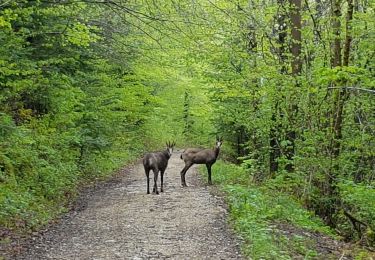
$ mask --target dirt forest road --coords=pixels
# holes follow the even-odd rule
[[[195,167],[191,168],[187,174],[187,188],[180,187],[180,171],[184,165],[177,152],[171,156],[165,177],[165,192],[160,195],[146,194],[146,181],[143,166],[140,162],[131,167],[123,169],[118,180],[90,192],[82,199],[83,209],[72,212],[58,224],[41,235],[28,245],[26,251],[15,259],[142,259],[242,259],[239,250],[238,242],[234,237],[227,224],[227,213],[221,199],[211,194],[206,186],[207,180],[200,180]]]

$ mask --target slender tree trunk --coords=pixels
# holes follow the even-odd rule
[[[296,76],[301,74],[302,69],[301,50],[301,30],[302,26],[301,21],[301,0],[289,0],[290,4],[290,8],[291,28],[291,35],[292,41],[291,45],[292,61],[291,63],[292,67],[292,75]]]
[[[352,39],[352,31],[351,33],[352,27],[353,13],[354,9],[353,0],[348,0],[348,7],[346,21],[346,35],[344,53],[343,62],[343,66],[347,66],[349,65],[350,55],[350,51]]]
[[[347,100],[349,96],[348,92],[345,88],[341,88],[334,91],[333,123],[332,125],[333,135],[333,139],[332,152],[334,159],[338,158],[340,154],[340,143],[342,139],[342,133],[344,105]],[[348,0],[348,8],[346,20],[346,32],[344,50],[343,62],[341,62],[341,50],[334,50],[335,56],[335,61],[334,65],[339,64],[343,66],[348,66],[349,64],[350,50],[352,38],[351,33],[351,22],[353,18],[353,0]],[[347,82],[339,82],[344,86]],[[339,43],[335,43],[335,47],[340,45]],[[340,59],[340,61],[337,60]]]
[[[340,155],[342,137],[342,132],[344,116],[344,107],[345,103],[349,97],[349,94],[345,88],[333,89],[332,123],[331,128],[332,137],[330,150],[332,161],[333,163],[328,176],[328,195],[331,200],[330,207],[328,208],[326,213],[327,217],[327,223],[331,226],[336,226],[336,221],[334,217],[338,208],[339,200],[337,192],[337,181],[339,169],[339,164],[338,159]],[[353,0],[348,0],[348,7],[346,19],[346,32],[344,50],[344,56],[341,55],[342,50],[342,46],[340,38],[341,32],[341,25],[340,21],[341,15],[341,0],[333,0],[332,5],[333,22],[332,26],[334,38],[333,45],[333,52],[332,67],[347,66],[349,65],[351,41],[352,41],[351,30],[351,22],[353,18]],[[344,81],[334,82],[341,87],[345,86],[346,82]]]
[[[273,125],[270,130],[270,148],[269,157],[270,173],[271,175],[278,171],[279,167],[278,163],[278,159],[280,158],[281,153],[280,144],[281,140],[280,139],[280,131],[281,126],[278,121],[277,115],[280,114],[279,107],[279,102],[280,101],[276,100],[273,113],[272,118]],[[280,73],[285,74],[287,73],[287,69],[286,62],[287,58],[286,51],[287,48],[286,43],[287,34],[286,29],[286,17],[283,10],[285,5],[285,0],[278,0],[278,4],[281,11],[277,15],[277,19],[278,29],[277,27],[279,50],[278,48],[278,53],[280,68]]]
[[[280,158],[280,153],[281,155],[278,139],[279,135],[277,130],[275,126],[271,128],[270,133],[270,148],[269,159],[270,171],[271,175],[272,175],[278,171],[278,158]],[[275,115],[272,116],[272,121],[276,123]],[[276,113],[276,112],[277,111],[273,112]]]
[[[341,41],[340,37],[341,33],[341,24],[340,20],[341,16],[341,0],[332,0],[332,7],[331,5],[332,11],[332,22],[333,38],[334,36],[333,43],[333,51],[332,62],[332,67],[336,67],[341,66],[342,62],[341,61]]]
[[[183,110],[183,114],[184,128],[183,133],[187,138],[190,133],[191,128],[190,111],[190,95],[188,91],[189,90],[185,90],[184,99]]]
[[[328,225],[335,227],[335,222],[334,217],[337,207],[337,194],[336,187],[337,177],[336,160],[339,155],[339,140],[341,133],[340,128],[342,119],[340,90],[335,89],[333,92],[333,106],[332,106],[330,131],[331,135],[330,148],[329,147],[332,164],[327,177],[327,187],[324,195],[330,200],[321,210]],[[331,4],[332,26],[332,32],[333,36],[331,64],[332,68],[341,66],[342,62],[341,51],[341,21],[340,23],[341,15],[341,0],[332,0]]]
[[[292,38],[291,49],[292,59],[291,64],[292,70],[292,74],[295,78],[295,87],[298,88],[299,86],[299,82],[298,77],[301,73],[302,69],[301,48],[301,30],[302,26],[301,21],[301,0],[289,0],[290,6],[291,32],[291,40]],[[289,142],[289,144],[285,151],[288,162],[286,166],[286,170],[290,172],[294,171],[294,165],[293,160],[295,153],[295,148],[296,132],[294,124],[296,116],[298,112],[298,108],[295,102],[291,107],[292,110],[290,114],[292,118],[289,118],[289,130],[287,131],[286,138]]]

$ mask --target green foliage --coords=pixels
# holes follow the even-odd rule
[[[304,256],[308,259],[317,255],[316,254],[313,243],[310,243],[301,237],[296,237],[291,241],[283,235],[276,232],[275,227],[277,223],[285,223],[308,230],[321,232],[333,236],[333,232],[327,227],[312,213],[304,209],[298,201],[276,189],[265,187],[258,187],[251,183],[249,173],[241,167],[231,164],[226,164],[220,161],[214,166],[213,173],[213,180],[220,185],[227,195],[227,200],[230,210],[230,214],[236,230],[246,241],[243,248],[244,253],[248,256],[255,259],[271,259],[275,258],[282,259],[291,259],[297,254]]]
[[[79,187],[88,181],[105,178],[124,163],[138,156],[144,149],[144,144],[139,136],[144,134],[144,121],[154,101],[151,95],[152,87],[146,85],[128,68],[127,64],[118,64],[101,51],[103,46],[110,47],[108,42],[99,35],[102,29],[92,25],[92,20],[99,17],[90,17],[91,7],[81,3],[64,4],[20,1],[22,2],[1,6],[0,14],[0,113],[0,226],[18,232],[30,231],[39,227],[66,210],[66,206],[75,196]],[[113,52],[126,59],[121,50],[111,46]]]
[[[358,235],[363,235],[363,239],[365,239],[368,245],[372,246],[375,242],[374,229],[375,231],[375,188],[371,185],[357,184],[353,182],[349,181],[345,181],[339,185],[341,198],[342,198],[344,209],[355,213],[355,218],[364,223],[366,226],[362,225],[360,228],[364,234],[353,233],[353,223],[350,224],[350,226],[347,222],[343,221],[340,222],[340,229],[344,231],[347,237],[356,238],[362,238]],[[341,218],[345,218],[343,213],[341,210]],[[356,226],[360,223],[354,223]]]

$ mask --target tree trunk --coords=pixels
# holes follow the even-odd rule
[[[331,128],[332,138],[330,150],[332,161],[333,163],[328,176],[328,195],[332,201],[327,211],[327,222],[329,225],[334,227],[336,223],[334,216],[337,210],[339,202],[339,198],[337,192],[337,179],[340,166],[338,160],[340,154],[342,135],[344,108],[345,103],[349,97],[349,94],[345,88],[333,89],[332,123]],[[352,39],[351,32],[351,22],[353,18],[353,0],[348,0],[348,7],[346,21],[346,32],[343,61],[341,56],[342,49],[340,37],[341,33],[340,25],[341,9],[340,10],[341,0],[334,0],[332,3],[332,9],[333,21],[332,26],[334,38],[333,45],[333,52],[332,67],[349,66],[350,48]],[[345,81],[334,82],[341,87],[346,85]]]
[[[278,162],[279,157],[280,159],[281,152],[279,144],[281,143],[280,137],[280,133],[279,129],[281,128],[277,120],[277,116],[276,115],[280,113],[279,108],[278,99],[275,103],[272,119],[273,125],[270,130],[270,134],[269,138],[270,142],[269,161],[270,167],[270,173],[271,175],[278,171],[279,167]],[[286,39],[287,35],[286,30],[286,18],[284,13],[281,11],[277,15],[277,21],[278,27],[276,28],[278,35],[278,45],[279,43],[278,55],[280,67],[280,71],[283,75],[287,73],[286,61],[287,59],[286,50]],[[284,0],[278,0],[278,4],[280,9],[284,9],[284,4],[285,6]]]
[[[334,40],[333,41],[333,51],[332,62],[332,67],[336,67],[341,66],[342,62],[341,61],[341,38],[340,40],[341,31],[340,26],[341,28],[340,16],[341,18],[341,0],[332,0],[332,7],[331,5],[332,13],[332,27]]]
[[[350,55],[350,51],[352,39],[352,34],[351,34],[353,15],[354,6],[353,4],[353,0],[348,0],[348,7],[346,21],[346,35],[344,53],[343,62],[343,66],[347,66],[349,65]]]
[[[278,142],[278,137],[279,135],[275,127],[272,127],[270,133],[270,152],[269,156],[270,172],[271,175],[277,172],[278,170],[278,159],[280,156],[280,150]]]
[[[183,133],[187,138],[190,134],[191,132],[191,128],[190,111],[190,95],[188,91],[189,90],[185,90],[184,99],[183,112],[184,128]]]
[[[289,0],[290,6],[291,32],[291,37],[292,41],[290,51],[291,49],[292,59],[291,63],[292,71],[292,75],[296,78],[295,87],[299,88],[298,77],[301,73],[302,69],[301,48],[301,27],[302,29],[301,20],[301,0]],[[298,109],[297,105],[294,103],[291,107],[292,110],[290,114],[292,116],[289,120],[290,125],[286,135],[286,139],[290,142],[289,143],[285,150],[286,157],[288,160],[286,167],[286,171],[290,172],[294,171],[294,165],[293,160],[295,153],[295,148],[296,132],[294,128],[294,123]]]
[[[290,4],[290,8],[291,28],[291,35],[292,41],[291,45],[292,61],[291,63],[292,67],[292,75],[296,76],[301,74],[302,67],[301,52],[301,27],[302,29],[301,20],[301,0],[289,0]]]

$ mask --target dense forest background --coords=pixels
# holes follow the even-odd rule
[[[222,159],[241,165],[242,173],[251,183],[284,192],[292,196],[347,240],[360,241],[371,248],[375,241],[375,97],[374,72],[375,38],[374,1],[360,0],[186,0],[176,1],[142,0],[138,1],[108,0],[13,0],[0,0],[0,226],[8,230],[34,230],[64,211],[83,183],[104,178],[128,161],[138,157],[145,151],[161,148],[167,140],[176,140],[179,147],[190,145],[213,146],[216,133],[224,136]]]

